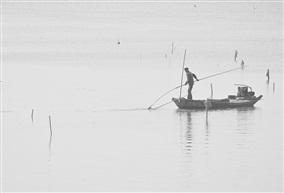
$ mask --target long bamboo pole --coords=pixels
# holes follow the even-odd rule
[[[230,70],[219,73],[206,77],[199,79],[199,81],[210,78],[215,76],[229,72],[240,69],[245,67],[249,67],[248,66],[245,66],[241,67]]]
[[[182,92],[183,78],[184,69],[186,54],[186,50],[185,48],[184,57],[182,71],[181,80],[180,93],[180,99],[181,97]]]

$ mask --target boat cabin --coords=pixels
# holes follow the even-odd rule
[[[252,91],[252,88],[246,85],[236,85],[238,86],[238,90],[237,97],[243,97],[250,96],[254,96],[255,92]]]
[[[234,85],[238,86],[238,90],[237,95],[229,95],[228,98],[231,99],[236,99],[237,97],[240,98],[250,98],[254,97],[255,93],[256,92],[253,92],[251,87],[246,85],[240,84],[236,84]]]

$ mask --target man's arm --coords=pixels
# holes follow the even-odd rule
[[[199,81],[196,75],[192,73],[193,77],[198,81]]]

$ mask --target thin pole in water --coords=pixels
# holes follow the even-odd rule
[[[34,119],[33,116],[34,113],[34,109],[32,109],[31,118],[33,123]]]
[[[180,92],[180,99],[181,97],[182,92],[183,78],[184,69],[186,54],[186,50],[185,48],[184,57],[182,71],[181,81]]]
[[[49,120],[50,132],[50,136],[49,145],[49,149],[51,149],[52,133],[52,129],[51,122],[51,116],[49,116]]]
[[[52,130],[51,121],[51,117],[49,115],[49,120],[50,132],[50,136],[52,136]]]

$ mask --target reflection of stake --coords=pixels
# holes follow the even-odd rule
[[[208,118],[208,110],[211,106],[212,108],[212,102],[211,104],[210,99],[209,101],[208,99],[204,101],[204,103],[206,110],[206,122]]]
[[[49,145],[49,149],[51,149],[51,147],[52,135],[50,135]]]
[[[274,94],[275,87],[275,83],[273,83],[273,92]]]

